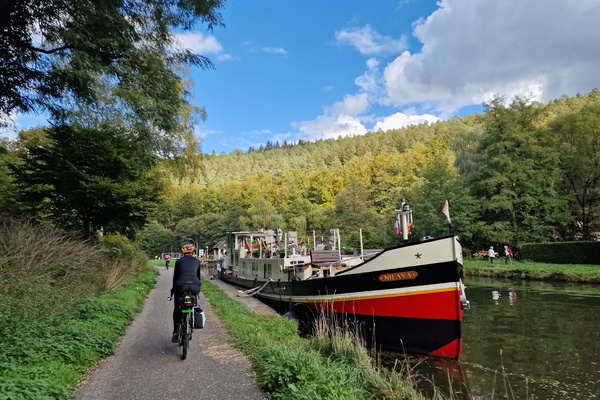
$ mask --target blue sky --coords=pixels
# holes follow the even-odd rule
[[[208,33],[204,28],[178,35],[183,45],[212,59],[215,70],[193,70],[195,105],[207,107],[208,119],[196,126],[196,135],[203,140],[203,152],[230,153],[235,149],[245,151],[251,146],[257,148],[267,142],[309,140],[361,134],[374,130],[398,128],[413,123],[439,120],[481,111],[483,103],[496,93],[511,98],[517,95],[545,102],[566,95],[584,94],[599,86],[600,46],[600,0],[510,0],[494,1],[472,0],[319,0],[298,1],[280,0],[228,0],[223,11],[225,26]],[[17,128],[39,124],[34,118],[18,116]]]

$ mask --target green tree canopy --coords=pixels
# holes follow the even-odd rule
[[[592,240],[592,232],[600,227],[600,222],[597,221],[600,204],[600,101],[583,106],[580,110],[562,114],[549,124],[550,132],[554,139],[555,146],[559,151],[560,167],[563,171],[563,190],[571,199],[577,220],[581,227],[582,238],[586,240]],[[597,99],[600,98],[600,93],[596,92]]]
[[[569,215],[564,197],[559,195],[557,184],[560,178],[560,170],[556,168],[558,163],[558,154],[548,144],[550,140],[539,127],[543,109],[539,104],[532,104],[523,99],[517,98],[508,106],[504,106],[504,98],[496,97],[487,106],[487,130],[479,148],[482,161],[477,172],[472,177],[471,184],[472,192],[480,201],[483,220],[487,222],[479,236],[491,242],[500,244],[541,241],[558,238],[559,227],[568,223]]]
[[[108,0],[104,1],[84,0],[7,0],[0,3],[0,74],[0,115],[7,116],[12,112],[27,112],[42,109],[58,112],[64,108],[63,99],[72,96],[79,101],[95,102],[98,79],[103,79],[103,85],[114,86],[113,95],[122,100],[121,107],[126,107],[143,120],[153,118],[157,127],[168,131],[176,123],[176,113],[184,101],[175,86],[180,80],[173,68],[182,63],[195,65],[205,68],[212,67],[209,59],[179,48],[174,41],[173,29],[191,29],[200,20],[210,28],[224,24],[218,10],[223,6],[224,0],[149,0],[141,2],[132,0]],[[157,112],[160,117],[155,119],[148,114]]]
[[[160,189],[157,180],[147,174],[147,152],[139,152],[134,138],[110,128],[96,130],[67,126],[60,126],[47,130],[50,145],[30,144],[22,154],[18,163],[11,164],[21,196],[20,200],[40,219],[48,218],[59,226],[76,230],[91,238],[101,231],[105,233],[120,233],[132,237],[136,231],[145,225],[155,209]]]

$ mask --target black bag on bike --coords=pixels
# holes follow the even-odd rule
[[[193,321],[194,321],[193,326],[194,329],[202,329],[204,328],[205,320],[205,314],[203,310],[198,306],[196,306],[192,309],[194,310],[193,315],[194,316]]]

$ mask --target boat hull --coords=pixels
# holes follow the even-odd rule
[[[302,331],[310,334],[316,322],[324,319],[337,322],[360,332],[367,346],[383,350],[430,355],[458,359],[462,352],[461,323],[462,318],[460,272],[462,265],[455,259],[444,261],[434,257],[434,263],[423,261],[407,263],[389,262],[399,254],[391,252],[374,259],[331,277],[294,281],[268,281],[263,278],[238,276],[233,272],[222,274],[222,279],[243,288],[255,288],[264,286],[255,296],[282,314],[292,310],[297,317]],[[427,254],[427,247],[416,246],[417,254]]]

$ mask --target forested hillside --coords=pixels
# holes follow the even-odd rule
[[[591,239],[598,226],[600,142],[600,91],[595,90],[587,95],[561,98],[548,104],[531,103],[523,99],[516,99],[507,105],[503,98],[495,98],[487,106],[485,114],[383,132],[372,132],[367,135],[293,144],[268,143],[259,149],[240,150],[228,155],[204,155],[201,172],[171,179],[158,222],[145,231],[145,236],[179,241],[191,238],[205,246],[212,246],[227,230],[276,228],[323,232],[335,227],[341,229],[350,246],[361,228],[368,246],[379,247],[399,243],[394,231],[394,215],[404,198],[414,209],[413,237],[434,236],[448,233],[448,228],[441,209],[446,199],[450,200],[453,228],[469,249],[483,249],[492,244],[508,244],[515,246],[522,242]],[[162,230],[174,230],[174,236]]]
[[[360,228],[366,247],[378,248],[400,243],[394,229],[395,212],[405,198],[414,211],[412,238],[447,234],[450,228],[440,210],[448,199],[453,229],[462,239],[464,248],[475,251],[496,245],[546,241],[591,240],[599,229],[598,214],[600,195],[600,90],[585,95],[561,98],[547,104],[534,103],[518,98],[508,102],[500,96],[489,101],[484,114],[359,136],[300,143],[269,143],[259,148],[219,155],[191,153],[192,146],[173,153],[162,153],[158,161],[147,162],[148,150],[139,151],[134,137],[118,130],[91,131],[79,126],[23,131],[18,142],[3,142],[0,164],[2,171],[0,205],[5,212],[23,215],[90,234],[99,229],[106,233],[116,232],[137,239],[152,256],[176,248],[190,240],[207,249],[224,238],[226,232],[244,229],[284,229],[328,235],[331,228],[340,228],[344,247],[357,247]]]

